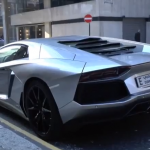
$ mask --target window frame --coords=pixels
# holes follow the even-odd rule
[[[27,58],[29,58],[29,48],[28,50],[29,46],[28,45],[19,43],[17,43],[13,44],[4,46],[1,48],[0,47],[0,51],[6,49],[4,48],[8,48],[14,46],[22,46],[27,47],[28,53],[28,57]],[[2,64],[6,63],[11,62],[16,60],[10,60],[12,61],[4,62],[0,63],[1,64]],[[18,60],[22,60],[26,58],[22,58],[23,59],[15,59]]]

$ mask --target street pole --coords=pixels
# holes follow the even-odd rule
[[[8,13],[8,7],[7,2],[8,4],[7,0],[2,0],[2,12],[3,26],[3,32],[4,44],[8,44],[9,42],[9,23],[8,18],[9,20]]]
[[[89,24],[89,37],[90,35],[90,22]]]

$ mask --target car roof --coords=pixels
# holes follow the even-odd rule
[[[150,44],[136,42],[122,39],[112,38],[107,37],[91,36],[86,36],[72,35],[70,36],[63,36],[48,38],[40,38],[23,40],[14,42],[7,44],[0,48],[1,49],[11,45],[20,44],[28,45],[29,46],[29,50],[33,56],[31,57],[36,58],[34,57],[38,58],[39,56],[38,52],[39,53],[41,49],[50,50],[51,50],[52,53],[51,58],[60,58],[74,58],[75,54],[76,56],[78,55],[83,56],[84,54],[89,55],[91,55],[87,57],[95,56],[95,54],[89,53],[87,49],[97,50],[98,47],[106,49],[106,45],[108,45],[109,48],[113,47],[116,43],[117,44],[116,48],[124,47],[125,46],[129,46],[128,48],[132,46],[135,47],[136,52],[140,52],[143,50],[143,46],[147,48],[144,49],[149,49]],[[30,49],[35,49],[38,51],[36,56],[34,56],[35,52],[34,54]],[[101,43],[105,43],[106,44],[101,44]],[[98,44],[96,43],[97,41],[98,43]],[[147,45],[148,47],[148,48],[146,47]]]
[[[54,43],[54,42],[58,43],[60,42],[61,44],[61,41],[77,41],[96,39],[108,40],[118,42],[116,41],[120,42],[124,42],[129,43],[142,45],[144,44],[148,45],[150,44],[142,43],[138,43],[134,41],[131,41],[122,39],[107,37],[92,36],[88,36],[84,35],[86,36],[76,35],[72,35],[68,36],[60,36],[48,38],[44,38],[28,39],[22,40],[10,43],[5,45],[0,48],[2,48],[9,45],[16,44],[21,44],[21,43],[23,44],[28,42],[33,43],[48,44],[49,46],[50,42]]]
[[[95,37],[83,36],[73,35],[71,36],[62,36],[47,38],[43,38],[29,39],[22,40],[10,43],[5,45],[5,46],[1,47],[2,48],[6,46],[12,45],[13,44],[23,44],[28,42],[33,43],[35,43],[48,44],[49,46],[50,42],[55,42],[57,43],[61,41],[78,41],[88,39],[90,38],[91,40],[91,38],[96,39],[94,38],[99,39],[101,38],[99,37]]]
[[[44,42],[57,41],[55,42],[64,41],[77,41],[86,39],[91,38],[97,38],[93,36],[94,37],[84,36],[73,35],[71,36],[62,36],[47,38],[38,38],[34,39],[22,40],[22,41],[39,42],[44,43],[42,42],[46,43]],[[100,39],[100,37],[96,37],[99,39]]]
[[[80,41],[97,40],[108,40],[110,42],[119,42],[123,44],[123,43],[128,45],[132,44],[139,45],[143,46],[146,45],[150,46],[149,44],[145,43],[141,43],[133,41],[121,39],[109,37],[105,37],[93,36],[88,36],[84,35],[86,36],[76,35],[71,35],[69,36],[61,36],[48,38],[44,38],[28,39],[22,40],[10,43],[5,45],[1,47],[0,48],[1,49],[7,46],[13,45],[16,44],[30,44],[28,43],[35,44],[40,44],[49,45],[57,43],[57,46],[58,48],[59,44],[64,44],[62,43],[64,42],[73,42]],[[63,45],[59,45],[61,46]]]

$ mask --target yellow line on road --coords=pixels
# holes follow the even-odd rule
[[[62,150],[48,143],[37,137],[33,135],[28,132],[27,132],[24,130],[23,130],[20,128],[16,126],[5,120],[1,118],[0,117],[0,122],[4,123],[6,125],[16,131],[17,131],[31,139],[35,141],[48,148],[52,150]]]

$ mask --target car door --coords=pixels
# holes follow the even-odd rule
[[[13,61],[17,59],[18,59],[22,58],[18,55],[18,51],[20,53],[24,47],[24,45],[10,45],[12,46],[5,47],[1,49],[0,50],[0,100],[8,99],[12,85],[12,81],[14,77],[14,73],[11,71],[10,67],[13,66]]]

